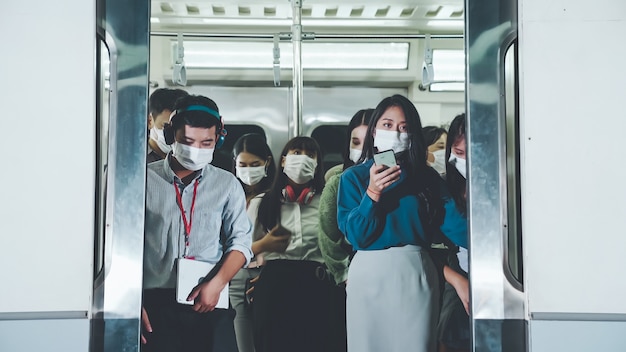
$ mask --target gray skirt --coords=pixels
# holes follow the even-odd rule
[[[436,331],[439,309],[438,279],[435,267],[428,253],[417,246],[408,245],[401,247],[394,247],[384,250],[358,251],[350,264],[347,285],[347,326],[348,352],[378,352],[383,351],[396,352],[431,352],[436,350]]]

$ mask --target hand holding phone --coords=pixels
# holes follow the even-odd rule
[[[291,232],[279,224],[271,230],[260,240],[261,242],[260,247],[263,252],[269,252],[284,253],[289,245],[291,240]]]
[[[374,161],[376,165],[384,165],[388,167],[396,166],[397,164],[394,151],[391,149],[384,151],[374,154]]]
[[[279,237],[291,236],[291,232],[280,224],[277,224],[269,233],[274,236]]]
[[[368,194],[372,200],[376,202],[379,201],[381,195],[385,188],[386,188],[398,180],[401,172],[399,167],[397,167],[397,163],[394,151],[392,150],[386,150],[373,155],[375,165],[370,168],[370,181],[367,190]]]

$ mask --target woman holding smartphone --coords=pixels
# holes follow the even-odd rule
[[[437,270],[428,253],[432,238],[438,229],[457,245],[467,246],[466,219],[457,210],[453,201],[447,194],[444,180],[426,163],[427,147],[423,139],[420,117],[413,103],[404,96],[396,95],[383,99],[376,108],[368,128],[360,163],[344,171],[341,177],[338,196],[338,226],[357,251],[349,267],[347,293],[347,319],[348,351],[406,351],[429,352],[436,349],[436,328],[438,312],[438,280]],[[391,167],[374,163],[375,153],[393,149],[397,165]]]

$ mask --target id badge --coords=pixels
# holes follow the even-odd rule
[[[176,295],[176,299],[178,303],[189,305],[193,305],[195,301],[187,301],[187,298],[193,289],[199,284],[203,282],[205,278],[215,266],[216,264],[183,258],[179,258],[177,261],[177,272]],[[228,309],[229,305],[229,285],[227,284],[220,293],[218,302],[215,308]]]

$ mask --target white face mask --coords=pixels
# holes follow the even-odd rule
[[[362,151],[363,150],[355,149],[351,148],[349,158],[352,162],[357,163],[361,155]]]
[[[380,152],[391,149],[397,154],[408,149],[410,141],[409,140],[409,134],[405,132],[389,131],[388,130],[376,129],[376,134],[374,138],[374,145],[378,150]]]
[[[158,129],[154,127],[150,129],[150,138],[156,142],[158,147],[162,152],[166,154],[170,152],[172,150],[172,146],[167,144],[165,140],[164,133],[163,129]]]
[[[454,163],[455,167],[464,178],[466,178],[466,159],[461,158],[452,153],[450,155],[449,162]]]
[[[445,160],[445,149],[441,149],[436,151],[432,153],[434,158],[434,162],[430,163],[429,161],[429,165],[434,169],[441,175],[445,174],[446,173]]]
[[[213,158],[214,148],[208,149],[198,148],[175,142],[173,145],[173,155],[176,159],[185,169],[194,171],[199,170],[203,168],[211,162]]]
[[[285,175],[297,184],[305,184],[312,180],[315,174],[315,170],[317,166],[317,161],[314,159],[306,155],[301,155],[289,154],[285,156],[285,161],[283,171]]]
[[[236,166],[236,175],[245,185],[252,186],[258,184],[266,175],[265,166],[249,167],[242,167]]]

